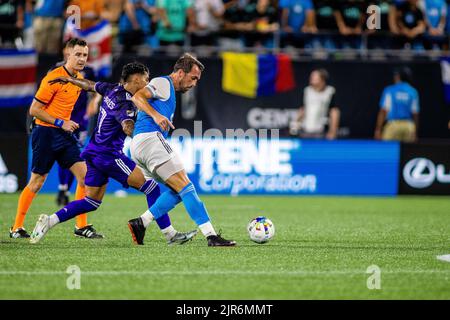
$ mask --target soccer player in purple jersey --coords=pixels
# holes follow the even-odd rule
[[[123,85],[100,82],[95,83],[85,79],[78,79],[66,77],[59,77],[49,81],[49,83],[71,83],[87,91],[95,91],[104,97],[95,131],[90,142],[81,155],[86,160],[87,172],[85,179],[86,191],[86,196],[83,200],[74,201],[52,215],[41,215],[31,235],[30,243],[38,243],[51,228],[57,224],[73,218],[81,213],[94,211],[101,205],[106,189],[109,178],[112,178],[119,182],[126,188],[130,186],[146,194],[149,208],[161,194],[158,184],[152,179],[146,180],[142,172],[131,159],[122,152],[126,136],[132,136],[137,109],[130,99],[136,91],[146,86],[149,80],[149,70],[141,63],[129,63],[123,67],[122,74]],[[176,243],[182,244],[191,239],[197,232],[196,230],[185,233],[177,232],[171,224],[169,216],[165,214],[161,220],[157,221],[169,244]]]

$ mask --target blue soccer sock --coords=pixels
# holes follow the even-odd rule
[[[171,221],[169,216],[167,213],[157,219],[155,219],[160,229],[163,230],[170,227],[171,225]]]
[[[59,222],[63,222],[71,219],[80,214],[89,212],[94,211],[100,206],[102,202],[93,199],[86,196],[84,199],[73,201],[63,208],[51,216],[51,220],[54,220],[54,215],[58,217]]]
[[[149,180],[144,183],[144,185],[138,190],[146,194],[147,202],[149,208],[154,204],[161,194],[159,185],[153,180]],[[172,236],[174,231],[173,226],[171,229],[171,221],[169,215],[166,213],[160,217],[155,219],[159,227],[163,232],[165,234],[169,232]],[[147,220],[143,217],[145,228],[152,221],[147,219]],[[143,214],[145,216],[147,212]]]
[[[199,226],[210,221],[207,210],[203,203],[199,198],[196,192],[194,185],[190,182],[179,194],[190,216],[195,222]]]
[[[156,220],[157,219],[161,217],[168,212],[174,208],[177,204],[181,202],[181,198],[178,194],[171,190],[169,190],[160,195],[154,204],[150,207],[150,211]],[[149,205],[150,206],[150,202],[148,203]],[[148,201],[148,196],[147,199]]]

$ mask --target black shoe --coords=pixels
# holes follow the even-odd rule
[[[58,193],[56,200],[57,205],[61,207],[66,206],[69,202],[68,192],[63,190],[60,190]]]
[[[76,236],[91,239],[99,239],[104,238],[104,236],[96,231],[94,227],[92,225],[88,225],[82,228],[75,228],[74,233]]]
[[[21,228],[17,228],[17,229],[13,231],[11,227],[9,231],[10,238],[30,238],[30,236],[25,229]]]
[[[212,235],[207,237],[208,242],[208,246],[235,246],[236,244],[236,242],[232,240],[227,240],[221,237],[220,233],[219,235]]]
[[[133,241],[138,245],[142,245],[144,244],[143,240],[144,240],[146,228],[145,228],[141,217],[133,219],[132,219],[128,221],[128,226],[132,236]]]

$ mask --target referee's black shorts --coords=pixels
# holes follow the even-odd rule
[[[37,125],[32,131],[31,137],[32,145],[32,163],[31,172],[42,175],[47,174],[51,169],[56,160],[62,168],[70,168],[74,163],[84,161],[80,156],[80,150],[78,146],[76,138],[71,134],[59,128],[41,126]]]

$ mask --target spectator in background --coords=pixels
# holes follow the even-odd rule
[[[22,32],[24,27],[24,18],[25,4],[24,0],[0,0],[0,46],[7,47],[14,47],[16,39],[22,36]]]
[[[254,33],[250,35],[247,42],[247,46],[251,47],[255,46],[259,47],[263,46],[272,48],[274,45],[274,32],[279,31],[279,26],[278,19],[279,21],[278,10],[276,4],[274,4],[274,0],[256,0],[253,13]]]
[[[104,0],[70,0],[69,5],[75,5],[80,8],[81,16],[81,30],[85,30],[94,26],[101,21],[104,7]]]
[[[367,49],[386,49],[391,47],[391,38],[387,36],[388,32],[394,33],[398,34],[398,28],[396,25],[396,7],[394,3],[389,0],[373,0],[368,3],[369,6],[376,5],[380,10],[380,21],[373,21],[379,24],[380,29],[366,29],[365,31],[368,37]],[[368,12],[368,19],[372,13],[373,12]]]
[[[361,38],[362,33],[366,7],[365,3],[359,0],[346,0],[344,1],[340,1],[335,3],[334,8],[334,14],[339,31],[339,32],[342,37],[340,43],[341,48],[351,48],[356,49],[360,48],[362,43]]]
[[[380,103],[380,110],[378,114],[375,132],[375,139],[392,140],[397,140],[405,142],[414,142],[417,138],[417,133],[419,117],[419,99],[418,92],[411,85],[412,73],[409,68],[406,67],[394,70],[394,84],[384,89]]]
[[[418,0],[407,0],[400,4],[397,8],[397,21],[399,28],[399,33],[402,37],[401,42],[400,42],[402,46],[410,47],[411,46],[415,49],[419,50],[423,50],[422,36],[426,30],[426,26],[424,16],[421,9],[418,6]]]
[[[23,37],[23,47],[27,49],[31,49],[35,48],[34,43],[34,39],[33,18],[33,0],[25,0],[24,20]]]
[[[57,54],[61,52],[62,33],[64,22],[63,18],[67,0],[39,0],[36,4],[34,14],[33,24],[35,45],[35,49],[40,53]]]
[[[193,26],[191,29],[192,32],[191,41],[192,46],[207,45],[211,46],[216,45],[215,39],[217,35],[216,33],[220,30],[225,9],[224,4],[222,0],[195,0],[193,8],[195,16]]]
[[[427,27],[428,33],[433,36],[439,36],[444,34],[446,24],[447,16],[447,6],[445,0],[423,0],[423,8],[425,15],[425,19]]]
[[[398,15],[398,11],[400,6],[408,0],[392,0],[390,7],[388,18],[389,28],[390,32],[395,35],[400,35],[400,29]]]
[[[315,13],[313,4],[311,0],[280,0],[279,5],[282,11],[281,14],[281,27],[284,34],[282,41],[283,45],[292,45],[296,47],[305,47],[307,40],[305,34],[312,34],[317,33],[317,28],[315,25]]]
[[[336,20],[334,14],[334,6],[335,4],[333,0],[314,0],[314,5],[316,14],[315,17],[315,24],[320,32],[326,34],[322,34],[315,37],[313,43],[314,48],[325,48],[331,50],[336,49],[335,35],[338,30]]]
[[[193,27],[194,19],[194,13],[191,1],[189,0],[157,0],[156,5],[157,3],[159,21],[156,33],[160,41],[161,45],[165,46],[173,44],[180,46],[184,45],[186,36],[186,32],[190,32]]]
[[[290,128],[291,134],[297,134],[300,129],[299,135],[303,138],[319,138],[336,139],[338,131],[340,118],[340,111],[335,100],[335,88],[327,84],[329,77],[328,72],[324,69],[317,69],[312,72],[310,76],[310,84],[304,89],[303,98],[303,104],[300,108],[298,113],[297,122],[291,123]]]
[[[105,2],[102,17],[106,19],[114,26],[118,23],[121,16],[124,10],[125,6],[125,5],[128,0],[109,0]]]
[[[140,45],[144,43],[151,46],[155,46],[152,35],[154,34],[154,30],[152,30],[152,23],[153,15],[157,14],[154,0],[126,0],[123,13],[120,19],[119,25],[120,35],[120,42],[124,45],[123,52],[131,52],[133,46]]]
[[[445,0],[423,0],[422,4],[425,15],[425,19],[427,31],[427,42],[429,42],[427,45],[427,49],[436,48],[443,44],[445,40],[444,36],[447,18],[447,5]]]
[[[247,0],[241,1],[233,0],[226,3],[225,2],[224,24],[224,32],[220,40],[220,45],[223,49],[230,50],[240,50],[244,45],[246,41],[245,41],[249,32],[253,32],[254,28],[254,20],[255,4]]]

